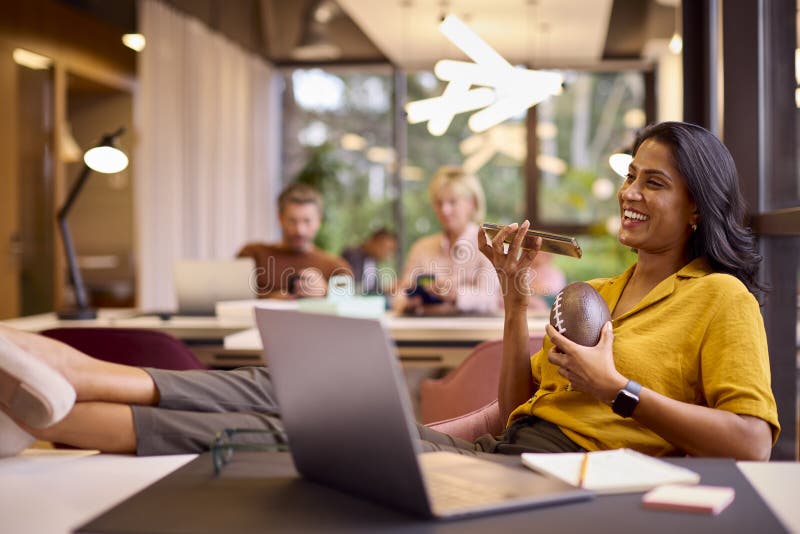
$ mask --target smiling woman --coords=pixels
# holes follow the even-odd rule
[[[637,250],[637,262],[617,277],[589,281],[610,307],[611,316],[596,347],[585,347],[570,341],[548,325],[542,350],[533,356],[528,355],[527,299],[518,282],[532,265],[536,251],[519,252],[519,244],[530,223],[507,226],[490,242],[479,237],[481,251],[492,260],[503,289],[505,308],[504,350],[499,395],[500,419],[512,422],[500,439],[480,439],[475,442],[483,451],[516,452],[536,442],[537,422],[545,421],[556,425],[572,445],[588,450],[628,447],[654,455],[728,456],[743,459],[767,459],[779,432],[776,406],[770,385],[769,359],[764,326],[755,297],[761,293],[755,277],[760,261],[751,235],[742,226],[744,213],[735,167],[727,150],[715,136],[697,125],[669,122],[645,128],[637,138],[628,175],[618,195],[621,224],[618,241]],[[505,253],[502,241],[514,235],[514,242]]]

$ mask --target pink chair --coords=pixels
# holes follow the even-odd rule
[[[422,422],[432,428],[468,440],[488,432],[495,434],[501,432],[505,422],[500,420],[499,408],[497,402],[497,394],[502,353],[502,340],[493,340],[479,344],[457,368],[441,379],[425,379],[420,386],[420,406]],[[541,348],[544,332],[531,335],[529,339],[529,353],[533,354]]]
[[[140,329],[108,328],[77,328],[57,328],[44,331],[40,334],[65,343],[93,357],[110,362],[134,366],[176,370],[199,369],[207,369],[189,348],[179,340],[163,332]]]

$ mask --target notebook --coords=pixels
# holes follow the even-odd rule
[[[255,261],[251,258],[200,260],[180,260],[174,263],[174,278],[179,315],[214,315],[216,303],[222,301],[239,300],[256,298],[255,283]]]
[[[558,480],[532,473],[520,467],[508,466],[470,456],[446,452],[422,453],[409,398],[398,359],[379,320],[257,308],[255,314],[296,470],[307,479],[351,494],[418,515],[431,518],[449,518],[561,503],[590,498],[593,494]]]
[[[664,485],[653,489],[642,496],[642,503],[645,508],[710,514],[717,515],[734,501],[735,495],[734,487],[698,485],[693,486],[677,485]]]
[[[619,449],[586,453],[562,453],[558,454],[530,453],[522,453],[522,463],[536,472],[551,476],[574,486],[579,486],[584,457],[588,456],[584,476],[583,487],[601,493],[628,493],[644,491],[665,484],[697,484],[700,480],[700,476],[691,470],[665,462],[630,449]]]

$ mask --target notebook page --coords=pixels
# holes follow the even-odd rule
[[[609,450],[588,453],[589,457],[583,487],[602,493],[620,493],[644,491],[663,484],[697,484],[700,479],[699,475],[692,471],[628,449]],[[578,487],[584,453],[522,453],[523,464],[535,471],[558,478]]]

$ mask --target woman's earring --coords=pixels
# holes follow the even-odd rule
[[[697,229],[697,224],[693,223],[690,225],[692,232],[695,232]]]

